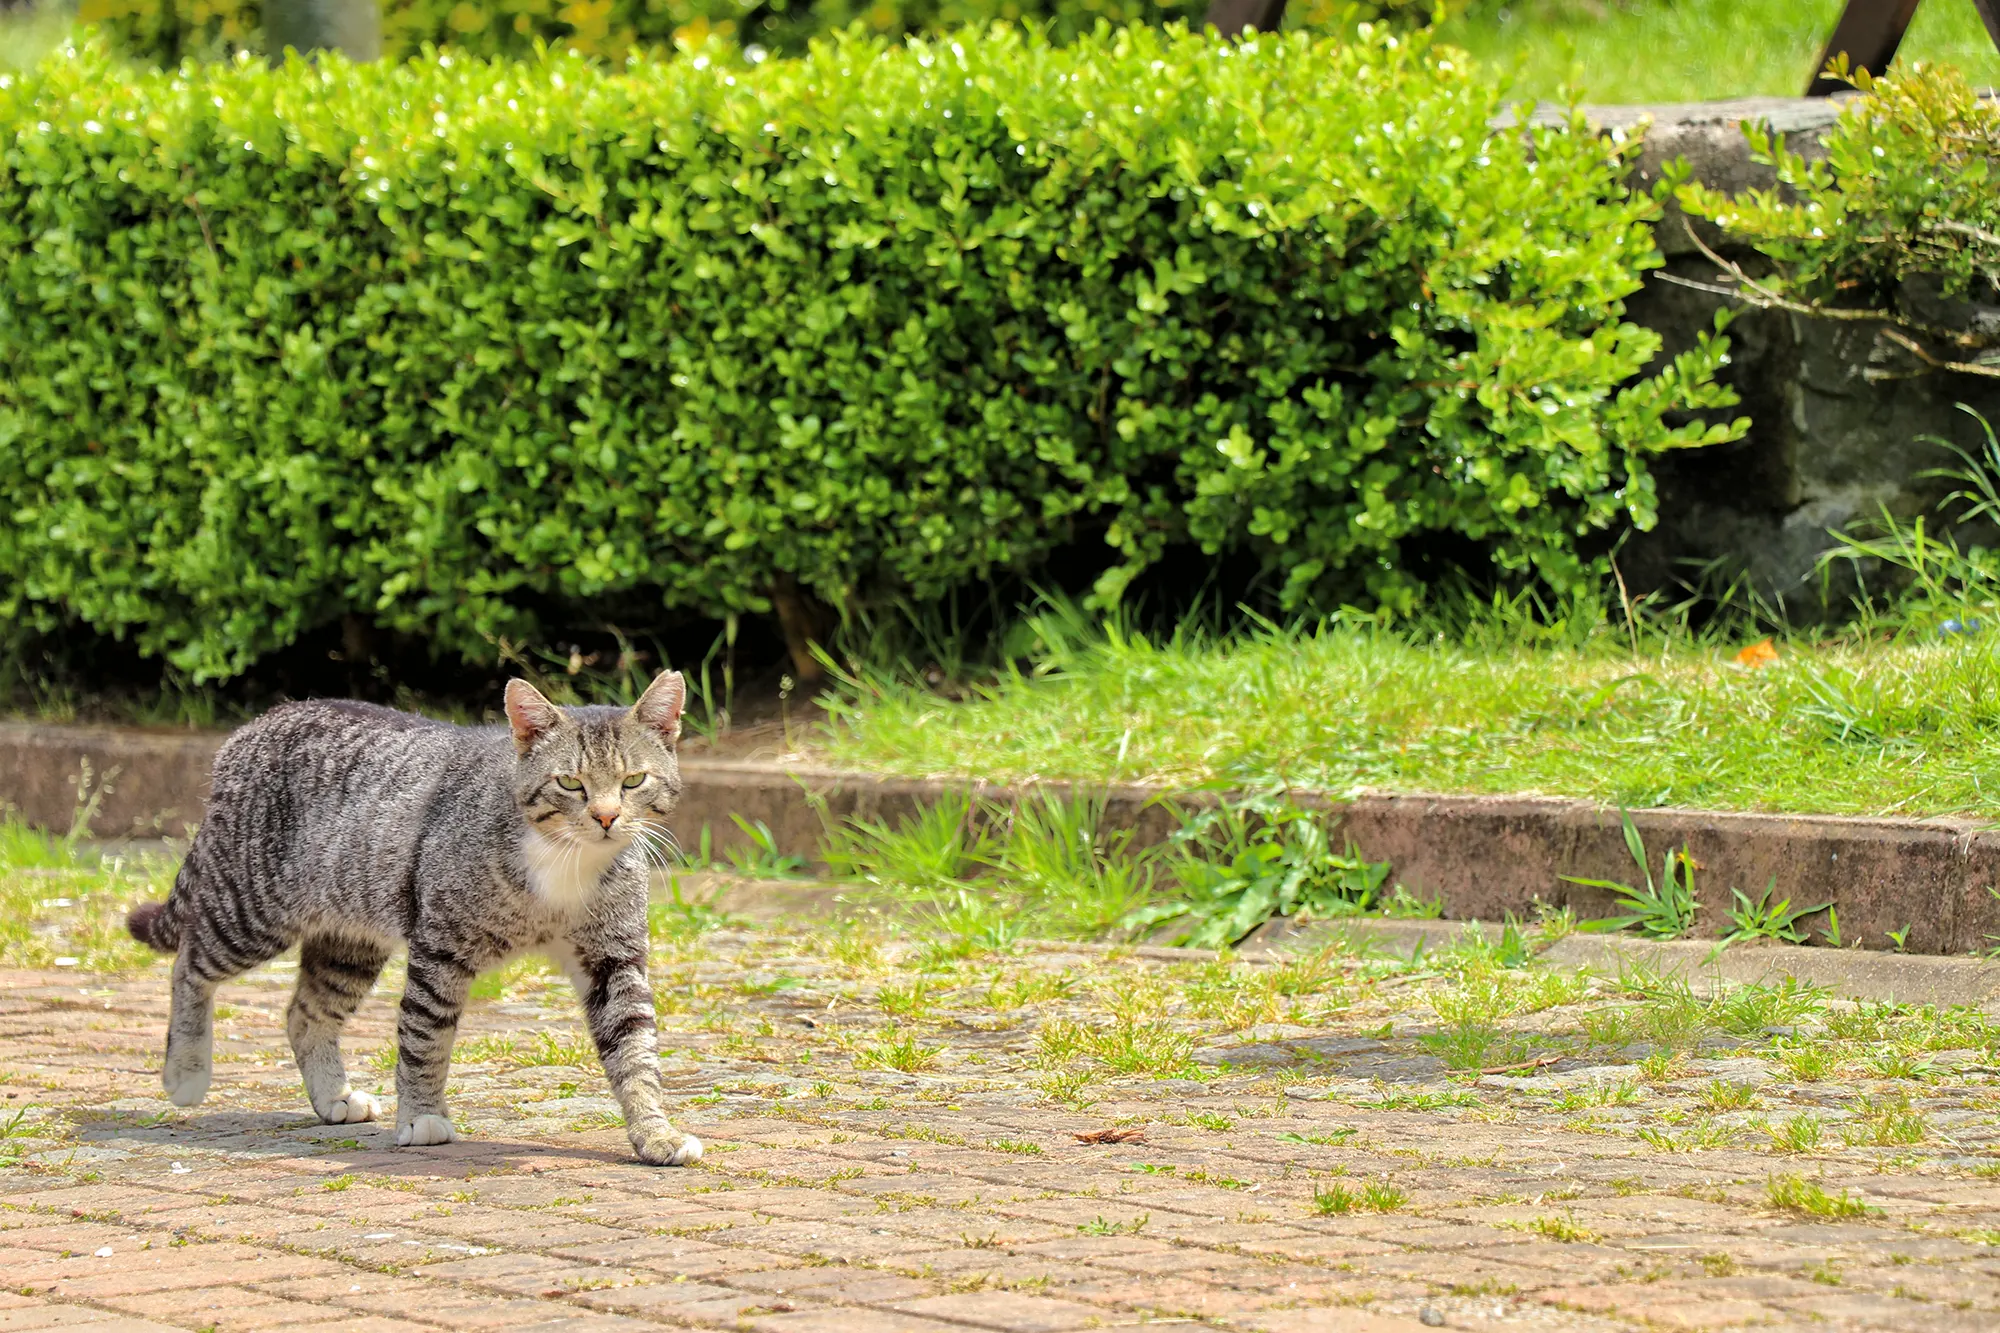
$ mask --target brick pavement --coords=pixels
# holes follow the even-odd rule
[[[1167,957],[1034,949],[1011,961],[937,959],[929,986],[911,984],[919,943],[769,931],[717,932],[664,947],[658,965],[667,1078],[684,1122],[712,1146],[698,1169],[658,1170],[632,1162],[598,1069],[577,1055],[578,1016],[566,988],[527,974],[476,1006],[461,1036],[451,1096],[466,1142],[395,1151],[383,1126],[318,1126],[307,1113],[280,1027],[289,976],[280,965],[224,989],[215,1086],[205,1106],[178,1112],[161,1098],[155,1074],[166,1004],[164,968],[125,978],[35,971],[0,977],[0,1333],[87,1325],[95,1333],[159,1330],[635,1330],[663,1325],[799,1333],[1071,1330],[1173,1322],[1285,1333],[1381,1333],[1443,1327],[1991,1330],[2000,1326],[2000,1091],[1978,1053],[1935,1052],[1915,1078],[1788,1081],[1772,1051],[1709,1048],[1649,1069],[1605,1057],[1511,1075],[1452,1075],[1422,1045],[1421,979],[1344,960],[1301,989],[1326,1003],[1315,1017],[1284,998],[1205,1021],[1180,1011],[1218,972]],[[1143,1010],[1139,1033],[1200,1043],[1175,1078],[1119,1073],[1146,1063],[1140,1038],[1064,1062],[1062,1023],[1103,1031]],[[1778,1153],[1750,1117],[1822,1116],[1828,1126],[1879,1124],[1892,1104],[1923,1117],[1920,1131]],[[367,1005],[348,1042],[359,1084],[386,1084],[394,984]],[[1768,1182],[1794,1173],[1870,1211],[1830,1218],[1775,1208]],[[1719,1076],[1757,1095],[1756,1109],[1703,1110]],[[1084,1145],[1074,1135],[1118,1126],[1144,1132],[1137,1142]]]

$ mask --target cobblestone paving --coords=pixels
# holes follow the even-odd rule
[[[669,1325],[808,1333],[1087,1329],[1169,1321],[1291,1333],[1456,1327],[1990,1330],[2000,1327],[2000,1095],[1976,1021],[1831,1009],[1735,1035],[1702,1023],[1671,1041],[1656,1018],[1603,1026],[1627,999],[1617,985],[1474,963],[1393,963],[1339,954],[1283,965],[1156,952],[1031,945],[1005,956],[881,935],[715,929],[668,939],[655,960],[669,1088],[710,1153],[695,1170],[654,1170],[632,1161],[565,984],[526,968],[490,980],[461,1034],[452,1103],[466,1142],[395,1151],[383,1126],[318,1126],[305,1109],[281,1027],[288,977],[281,963],[223,990],[216,1082],[207,1105],[182,1113],[161,1099],[155,1072],[166,1009],[165,969],[119,977],[60,971],[0,974],[0,1330],[500,1329],[607,1330]],[[360,1015],[348,1045],[358,1082],[388,1083],[395,979]],[[1467,1042],[1524,1064],[1567,1050],[1561,1062],[1500,1073],[1445,1068]],[[1507,1039],[1481,1046],[1479,1004]]]

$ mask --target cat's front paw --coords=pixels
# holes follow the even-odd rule
[[[396,1141],[398,1147],[413,1146],[430,1146],[453,1142],[457,1136],[448,1118],[440,1115],[425,1114],[416,1116],[408,1123],[399,1126]]]
[[[372,1121],[380,1117],[382,1107],[379,1101],[369,1094],[348,1088],[341,1092],[322,1113],[323,1122],[330,1124],[357,1123]]]
[[[699,1139],[692,1135],[674,1129],[649,1134],[634,1144],[635,1152],[643,1163],[659,1166],[681,1166],[690,1165],[700,1160],[703,1153],[703,1147]]]

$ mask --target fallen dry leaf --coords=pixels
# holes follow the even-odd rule
[[[1146,1139],[1143,1129],[1133,1128],[1108,1128],[1072,1135],[1078,1142],[1088,1144],[1103,1144],[1133,1142],[1142,1142]]]
[[[1732,663],[1740,667],[1754,669],[1771,665],[1779,661],[1779,655],[1773,644],[1772,639],[1767,637],[1743,648],[1731,658]]]

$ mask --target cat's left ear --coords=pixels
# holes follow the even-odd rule
[[[667,671],[657,676],[631,710],[632,719],[642,726],[654,731],[670,745],[678,741],[685,698],[685,683],[680,672]]]
[[[557,726],[561,720],[560,710],[524,679],[516,678],[509,681],[505,690],[505,708],[518,752],[525,756],[539,738]]]

